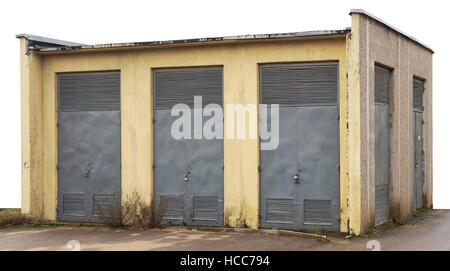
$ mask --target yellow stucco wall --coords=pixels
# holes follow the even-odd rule
[[[340,69],[340,117],[341,215],[341,231],[348,231],[348,215],[347,148],[347,52],[345,35],[331,37],[305,38],[290,40],[254,42],[239,42],[206,46],[169,46],[158,48],[130,49],[114,51],[100,50],[84,53],[66,53],[51,55],[42,55],[42,120],[43,134],[40,145],[43,149],[42,181],[44,218],[56,220],[57,194],[57,132],[56,73],[63,72],[121,70],[122,168],[122,200],[135,191],[139,192],[143,199],[150,201],[153,194],[152,119],[153,105],[151,72],[153,68],[219,65],[224,67],[224,104],[258,104],[259,97],[258,74],[258,64],[264,63],[338,60]],[[227,226],[238,227],[247,226],[253,228],[258,228],[259,196],[259,143],[257,139],[232,140],[224,138],[224,188],[225,222]],[[23,182],[23,193],[27,194],[28,184]],[[26,101],[22,105],[23,113],[28,110]],[[22,148],[29,148],[26,142],[22,142]]]
[[[27,40],[21,37],[20,42],[21,82],[21,142],[22,146],[21,155],[22,168],[21,175],[22,182],[21,203],[21,212],[25,214],[31,214],[35,216],[42,216],[43,208],[43,193],[44,192],[42,163],[43,151],[42,138],[43,134],[42,125],[43,121],[42,116],[42,57],[34,55],[27,54]]]
[[[349,226],[349,233],[359,235],[361,232],[361,162],[360,157],[361,153],[360,128],[361,123],[360,114],[360,87],[359,48],[360,44],[359,29],[359,14],[354,14],[352,18],[352,31],[347,38],[348,78],[348,151],[348,198]]]

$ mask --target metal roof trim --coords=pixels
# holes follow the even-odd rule
[[[362,14],[370,18],[387,27],[405,37],[418,44],[426,49],[430,51],[434,54],[434,50],[430,47],[417,39],[407,34],[377,17],[370,13],[362,9],[351,9],[349,14],[351,15],[355,13],[356,14]]]
[[[57,45],[64,46],[84,46],[85,44],[78,43],[69,41],[61,40],[50,38],[22,33],[24,34],[20,34],[16,35],[16,38],[24,38],[31,41],[35,41],[44,43]]]
[[[278,39],[321,36],[342,35],[349,33],[351,28],[347,28],[342,30],[333,30],[313,31],[297,32],[287,33],[265,34],[244,35],[220,37],[190,39],[172,40],[160,41],[140,42],[118,43],[112,43],[89,45],[80,44],[54,47],[36,48],[30,48],[36,52],[43,52],[70,51],[88,49],[104,49],[108,48],[110,49],[132,47],[145,47],[162,45],[179,44],[208,43],[216,42],[254,40]]]

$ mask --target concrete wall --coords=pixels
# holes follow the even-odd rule
[[[26,136],[22,143],[24,153],[24,162],[39,158],[39,163],[30,176],[29,169],[23,168],[23,183],[22,187],[25,211],[41,205],[44,218],[56,220],[57,194],[57,130],[56,73],[63,72],[113,70],[121,70],[122,175],[122,200],[136,190],[147,201],[151,201],[153,194],[153,128],[152,123],[153,105],[151,68],[215,65],[224,65],[224,104],[259,104],[258,64],[263,63],[338,60],[340,65],[340,105],[341,225],[341,231],[348,231],[348,225],[347,138],[347,56],[345,35],[335,36],[311,38],[307,37],[290,40],[247,42],[237,42],[207,46],[163,46],[159,48],[107,50],[97,49],[86,53],[74,52],[60,52],[38,56],[26,56],[22,51],[22,89],[23,131]],[[258,228],[259,196],[259,140],[234,140],[224,139],[224,184],[225,224],[234,227],[248,226],[252,228]],[[40,151],[34,156],[27,153],[35,148]],[[28,76],[30,70],[35,71],[33,79]],[[28,61],[36,61],[37,65],[28,65]],[[36,120],[30,120],[28,116],[35,116]]]
[[[384,65],[393,69],[392,79],[391,100],[392,125],[391,134],[391,175],[390,204],[391,216],[395,219],[399,220],[407,216],[412,211],[414,174],[413,159],[414,146],[413,131],[413,76],[417,76],[426,80],[424,121],[425,179],[427,206],[431,206],[432,202],[432,90],[432,52],[428,50],[374,19],[363,14],[352,13],[352,30],[348,45],[349,87],[349,119],[350,161],[349,182],[351,186],[350,205],[350,213],[355,216],[352,232],[357,234],[374,226],[375,202],[375,176],[374,91],[374,67],[376,63]],[[357,216],[360,216],[359,231],[358,227]]]

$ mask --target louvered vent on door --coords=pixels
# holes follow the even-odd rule
[[[159,204],[166,207],[165,213],[163,217],[163,219],[172,220],[172,219],[176,220],[183,219],[184,215],[184,197],[182,196],[160,196],[160,200]]]
[[[181,103],[188,105],[192,110],[194,101],[194,96],[201,96],[203,106],[212,103],[222,105],[223,67],[201,67],[199,68],[160,69],[154,70],[155,109],[158,110],[170,110],[175,105]]]
[[[119,196],[115,195],[94,195],[93,200],[93,205],[94,215],[99,216],[105,215],[107,216],[111,214],[113,212],[120,209],[121,208]]]
[[[379,67],[380,66],[375,66],[375,103],[386,104],[390,103],[389,102],[390,88],[391,76],[391,71],[385,68]]]
[[[66,215],[85,215],[85,194],[63,194],[63,214]]]
[[[423,98],[424,88],[425,83],[423,80],[415,79],[413,81],[413,105],[414,111],[424,112],[423,111]]]
[[[193,219],[196,220],[203,220],[214,221],[218,220],[219,210],[218,198],[216,197],[201,197],[195,196],[197,197],[193,197]]]
[[[274,223],[293,223],[294,219],[294,203],[293,199],[277,199],[273,198],[271,199],[267,199],[267,205],[266,216],[267,222]]]
[[[389,217],[389,185],[383,185],[385,186],[376,187],[375,192],[375,226],[377,226],[384,223],[388,221]]]
[[[265,64],[260,66],[261,88],[262,104],[278,104],[282,107],[317,106],[322,106],[337,105],[337,91],[339,79],[338,76],[338,62],[321,62],[317,63],[300,63],[278,64]]]
[[[59,111],[64,112],[97,111],[120,111],[120,71],[114,71],[112,72],[96,72],[74,73],[64,73],[58,74],[59,104]]]
[[[304,200],[304,224],[321,225],[332,225],[332,209],[331,200]]]

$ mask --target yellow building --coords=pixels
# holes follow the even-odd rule
[[[352,26],[344,30],[241,36],[170,41],[87,45],[24,34],[19,35],[21,51],[22,159],[22,211],[51,220],[96,220],[98,209],[112,199],[124,201],[136,191],[146,202],[168,200],[165,222],[236,227],[303,229],[326,229],[357,234],[390,220],[401,220],[415,209],[432,206],[432,49],[363,10],[351,10]]]

